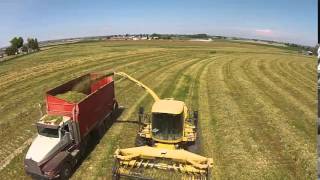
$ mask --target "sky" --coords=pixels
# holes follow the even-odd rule
[[[25,39],[29,37],[36,37],[39,41],[66,38],[89,36],[96,36],[118,34],[162,33],[177,34],[189,34],[206,33],[212,35],[231,36],[235,37],[254,38],[294,43],[313,46],[317,44],[317,0],[270,0],[266,1],[258,0],[163,0],[159,1],[153,0],[106,0],[102,1],[74,0],[0,0],[0,13],[1,17],[0,30],[0,47],[7,46],[11,38],[15,36],[21,36]]]

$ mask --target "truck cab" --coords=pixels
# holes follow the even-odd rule
[[[46,161],[56,152],[60,149],[64,148],[69,145],[71,144],[71,140],[72,138],[70,132],[69,124],[70,122],[70,118],[68,117],[63,117],[63,121],[58,124],[56,124],[53,122],[49,122],[41,121],[36,124],[38,134],[34,141],[32,143],[26,155],[26,159],[31,159],[35,161],[40,164],[44,163]]]
[[[42,171],[37,168],[38,173],[34,172],[36,167],[43,167],[45,163],[47,163],[53,156],[57,155],[57,152],[61,152],[69,147],[73,145],[73,135],[71,134],[72,130],[72,122],[70,117],[65,116],[61,117],[62,121],[58,122],[54,120],[48,121],[44,120],[50,115],[44,115],[36,125],[38,134],[32,143],[26,155],[25,162],[29,162],[29,163],[25,163],[25,167],[28,173],[32,175],[33,174],[38,174]],[[30,163],[32,164],[36,164],[37,166],[33,168],[28,167]],[[51,174],[43,174],[46,176]],[[48,177],[50,180],[49,176]]]

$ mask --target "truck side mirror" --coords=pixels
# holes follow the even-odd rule
[[[71,133],[66,131],[65,134],[66,137],[71,138],[70,134]]]

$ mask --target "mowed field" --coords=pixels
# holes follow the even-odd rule
[[[162,98],[172,97],[186,102],[190,109],[199,111],[199,154],[213,158],[214,165],[211,176],[215,179],[316,179],[316,171],[316,58],[305,56],[283,48],[245,43],[219,41],[215,42],[159,41],[111,41],[62,45],[37,53],[17,58],[0,64],[0,179],[28,179],[23,170],[23,160],[29,144],[36,133],[34,124],[40,117],[38,103],[43,103],[44,91],[88,72],[113,70],[126,72],[149,86]],[[114,123],[72,176],[73,179],[110,179],[111,170],[113,163],[113,153],[116,148],[133,147],[138,125],[124,122],[137,119],[138,106],[143,106],[149,110],[154,100],[143,90],[127,80],[116,81],[116,93],[119,104],[125,108],[118,121]]]

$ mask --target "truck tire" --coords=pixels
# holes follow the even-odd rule
[[[103,123],[101,123],[99,128],[98,129],[98,133],[99,139],[101,139],[105,133],[106,128],[105,130],[105,124]]]
[[[80,158],[82,158],[80,159],[85,158],[87,151],[86,153],[88,144],[88,139],[90,139],[90,134],[88,135],[87,136],[85,139],[84,138],[80,146]]]
[[[113,110],[114,112],[118,111],[118,105],[117,101],[115,101],[113,106]]]
[[[60,173],[61,180],[66,180],[70,178],[72,173],[72,169],[70,164],[68,163],[66,163],[63,167]]]
[[[112,113],[111,114],[112,121],[115,121],[116,119],[116,118],[118,111],[118,107],[119,109],[118,104],[116,100],[113,105]]]

